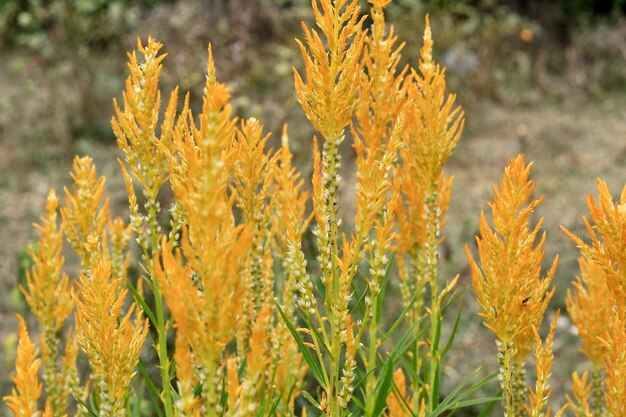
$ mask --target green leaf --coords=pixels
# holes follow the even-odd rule
[[[330,351],[329,351],[323,336],[319,332],[316,327],[311,321],[310,318],[299,309],[298,308],[298,313],[305,323],[307,327],[311,332],[312,336],[317,340],[319,346],[321,346],[326,353],[330,355]]]
[[[95,412],[93,408],[88,405],[74,392],[73,394],[75,399],[77,402],[79,404],[86,408],[91,415],[95,417],[99,417],[99,413]]]
[[[143,380],[148,388],[148,392],[152,401],[153,409],[157,411],[158,417],[162,417],[161,405],[160,392],[151,379],[147,371],[143,362],[140,357],[138,361],[138,369],[141,376]]]
[[[326,387],[325,379],[321,365],[311,353],[308,347],[304,343],[301,337],[297,331],[289,320],[280,306],[276,301],[275,304],[280,314],[295,340],[298,345],[300,350],[312,373],[315,378],[322,387]]]
[[[385,293],[395,262],[396,252],[394,251],[391,255],[388,261],[386,268],[385,273],[381,282],[380,291],[379,295],[378,295],[374,313],[376,318],[376,322],[380,322],[381,317],[383,308],[383,301]]]
[[[393,370],[395,362],[392,355],[387,360],[384,367],[382,378],[378,376],[376,387],[376,399],[372,417],[378,417],[385,411],[387,398],[393,386]]]
[[[468,388],[464,390],[462,389],[467,386],[480,370],[480,368],[478,368],[463,379],[446,397],[433,412],[428,415],[430,417],[436,417],[447,411],[451,411],[459,408],[486,402],[492,402],[494,399],[499,400],[499,398],[493,397],[486,397],[481,399],[469,400],[464,400],[469,396],[490,381],[496,377],[497,373],[490,374]]]
[[[382,337],[381,341],[387,340],[397,329],[402,323],[408,314],[409,310],[413,307],[413,304],[417,296],[416,293],[408,304],[402,311],[396,320],[387,332]],[[421,322],[421,319],[420,322],[416,323],[418,326]]]
[[[154,327],[157,328],[157,322],[156,318],[151,310],[145,302],[145,301],[138,292],[131,282],[127,278],[127,283],[128,287],[133,295],[133,296]]]
[[[501,395],[502,397],[502,390],[500,390],[499,393],[500,396],[496,400],[489,402],[489,403],[480,413],[477,417],[487,417],[491,412],[495,405],[502,400]]]
[[[443,361],[443,359],[447,354],[454,342],[456,334],[458,330],[460,322],[462,310],[460,307],[452,329],[451,332],[450,336],[444,348],[441,352],[441,358]]]
[[[317,410],[321,410],[323,409],[321,405],[306,391],[303,391],[302,394]]]

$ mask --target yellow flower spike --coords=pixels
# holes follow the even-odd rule
[[[595,412],[602,414],[604,407],[604,378],[602,368],[602,359],[607,353],[607,346],[600,340],[606,330],[606,318],[611,316],[613,305],[611,296],[606,281],[606,274],[603,268],[597,264],[580,256],[579,263],[581,274],[573,283],[575,292],[568,290],[566,302],[568,312],[574,324],[578,330],[578,334],[582,341],[581,351],[589,358],[593,365],[593,373],[592,377],[593,393],[591,409]]]
[[[214,384],[204,382],[206,378],[214,378],[219,369],[219,362],[226,346],[235,336],[242,311],[241,300],[245,283],[241,278],[245,267],[243,260],[249,248],[251,235],[248,231],[228,223],[197,223],[199,219],[190,214],[188,229],[206,226],[206,234],[193,235],[196,240],[192,241],[186,226],[183,230],[181,250],[173,250],[172,244],[163,237],[162,252],[155,260],[155,272],[172,315],[175,328],[183,332],[192,350],[194,359],[201,370],[203,389],[202,398],[204,406],[214,409],[218,404],[220,392]],[[182,253],[184,253],[187,263],[183,262]]]
[[[76,326],[77,341],[88,357],[92,373],[92,377],[101,400],[100,416],[124,416],[126,412],[125,401],[130,382],[135,373],[135,369],[148,329],[148,323],[139,313],[134,324],[131,319],[134,308],[133,303],[125,314],[122,310],[126,299],[127,289],[120,289],[121,283],[120,279],[112,279],[111,261],[101,253],[93,257],[87,274],[80,274],[79,293],[77,297]]]
[[[572,411],[576,417],[594,417],[589,404],[588,399],[590,396],[592,389],[592,382],[588,381],[589,372],[584,372],[582,376],[575,372],[572,375],[572,388],[573,398],[568,395],[567,398],[567,405]]]
[[[442,206],[447,207],[449,196],[440,196],[440,192],[449,193],[450,184],[443,177],[443,166],[454,150],[464,128],[464,114],[461,108],[455,104],[456,96],[446,92],[445,69],[435,62],[432,55],[433,45],[429,20],[427,15],[421,52],[417,70],[412,70],[406,85],[408,98],[405,135],[401,152],[402,167],[397,171],[400,177],[397,184],[411,184],[403,190],[405,207],[399,213],[400,221],[400,239],[398,255],[399,260],[402,294],[406,305],[411,298],[417,300],[409,318],[414,323],[421,319],[426,285],[430,286],[429,314],[430,318],[429,351],[431,362],[425,382],[432,389],[428,394],[428,412],[433,412],[439,402],[438,393],[433,391],[439,376],[439,351],[437,330],[441,319],[441,309],[439,303],[438,272],[440,235],[442,227]],[[419,235],[425,237],[423,245],[419,245]],[[414,231],[406,237],[401,235],[405,231]]]
[[[157,147],[157,142],[167,145],[171,142],[171,138],[178,98],[177,89],[173,91],[168,102],[161,127],[160,135],[157,135],[158,120],[161,103],[161,94],[159,88],[159,80],[163,61],[167,55],[159,53],[163,45],[152,38],[149,38],[146,47],[138,39],[138,49],[141,55],[140,59],[135,52],[128,54],[130,75],[126,81],[125,90],[123,94],[123,109],[114,99],[114,104],[116,116],[112,120],[112,125],[119,147],[125,155],[125,159],[134,177],[143,187],[146,191],[148,201],[155,199],[160,187],[166,179],[168,172],[168,162],[163,152]]]
[[[392,242],[395,236],[394,228],[396,207],[399,203],[400,192],[392,189],[393,168],[396,163],[404,129],[404,107],[406,103],[406,92],[403,86],[406,69],[396,74],[403,44],[395,46],[397,38],[393,32],[393,27],[385,34],[386,27],[383,9],[384,4],[374,4],[372,11],[373,24],[371,34],[365,37],[364,60],[365,71],[360,78],[360,105],[356,113],[356,124],[351,126],[356,156],[356,201],[355,231],[349,246],[350,266],[342,281],[350,285],[358,264],[368,252],[369,272],[367,279],[369,293],[365,300],[367,310],[366,323],[369,333],[369,353],[365,371],[368,375],[365,392],[374,393],[377,376],[373,371],[376,367],[378,344],[379,321],[374,309],[381,291],[381,286],[389,260],[387,255],[392,249]],[[373,413],[376,399],[373,395],[365,395],[366,415]]]
[[[270,189],[274,182],[278,156],[270,151],[266,151],[266,145],[270,135],[263,135],[263,126],[254,118],[242,123],[237,132],[236,138],[232,146],[233,160],[232,173],[237,203],[243,214],[243,220],[253,231],[251,249],[247,255],[248,270],[247,287],[244,303],[250,311],[247,323],[241,323],[241,331],[239,351],[242,355],[247,349],[248,335],[253,322],[261,307],[268,303],[273,303],[273,259],[271,255],[270,247],[272,229],[270,223],[273,203],[270,198]]]
[[[302,247],[302,236],[311,219],[311,215],[305,218],[306,205],[309,198],[309,193],[303,190],[304,182],[296,168],[292,164],[292,155],[288,144],[287,125],[283,127],[282,142],[282,147],[280,152],[276,177],[276,190],[274,194],[275,204],[275,214],[272,222],[275,229],[273,233],[287,273],[282,296],[282,306],[290,321],[295,322],[295,306],[299,306],[305,314],[312,315],[316,304],[313,294],[313,285],[306,269],[307,263]]]
[[[626,322],[623,318],[624,305],[621,312],[619,308],[611,314],[605,334],[602,338],[607,348],[607,354],[603,357],[603,362],[605,373],[605,393],[606,409],[610,416],[622,416],[626,415]]]
[[[156,271],[159,282],[166,287],[163,292],[176,322],[183,320],[189,306],[195,305],[199,310],[191,310],[193,316],[198,311],[206,311],[202,316],[190,322],[187,336],[200,364],[210,373],[218,372],[217,361],[224,347],[231,339],[236,328],[240,358],[244,356],[255,311],[251,298],[243,292],[251,280],[242,277],[250,274],[250,262],[246,261],[256,229],[251,222],[259,223],[258,230],[265,232],[268,226],[262,225],[264,212],[259,216],[255,193],[258,189],[255,175],[273,164],[267,161],[258,165],[255,157],[268,139],[262,135],[262,126],[253,120],[244,124],[239,132],[235,126],[236,120],[231,117],[228,88],[216,80],[212,52],[209,48],[208,73],[204,94],[202,111],[196,123],[186,101],[183,113],[188,121],[188,126],[177,127],[173,136],[174,146],[169,150],[170,180],[176,201],[176,209],[186,224],[180,240],[180,246],[187,262],[184,266],[179,254],[172,254],[173,241],[163,248],[163,259]],[[237,203],[252,218],[244,220],[249,224],[236,227],[233,211]],[[265,250],[261,249],[256,271],[258,280],[262,282],[268,263],[262,260]],[[198,299],[198,291],[206,297],[219,288],[212,300],[224,307],[223,311],[216,306],[210,307],[205,298]],[[217,392],[203,392],[212,407],[217,404]],[[174,280],[186,290],[179,294]],[[204,319],[211,323],[207,329],[203,327]],[[221,313],[230,319],[219,319]],[[211,329],[215,337],[206,334]],[[261,187],[270,187],[266,181]],[[266,236],[259,232],[260,240]],[[263,175],[271,176],[264,170]],[[243,158],[238,165],[238,157]]]
[[[194,372],[194,365],[195,361],[189,346],[189,343],[185,335],[186,330],[183,326],[179,326],[176,333],[175,342],[176,346],[174,354],[174,360],[176,364],[176,372],[178,392],[179,398],[175,405],[182,416],[199,416],[199,401],[194,395],[194,390],[197,383],[197,377]]]
[[[342,371],[341,382],[341,386],[338,398],[340,407],[346,409],[351,399],[354,389],[354,385],[356,374],[356,364],[357,343],[355,339],[354,328],[355,326],[351,319],[351,315],[347,315],[345,319],[344,329],[345,335],[345,346],[346,344],[345,358]]]
[[[40,223],[35,225],[42,235],[38,241],[36,248],[30,247],[29,251],[34,263],[33,267],[26,273],[26,287],[20,288],[33,313],[44,329],[52,335],[60,330],[73,309],[74,303],[72,299],[68,276],[61,272],[64,262],[62,254],[62,246],[63,230],[57,226],[57,216],[58,200],[53,189],[48,194],[45,211],[45,215],[41,217]]]
[[[80,257],[82,269],[87,268],[91,254],[87,252],[84,243],[90,236],[102,238],[109,216],[109,197],[104,198],[106,180],[104,176],[97,177],[96,168],[91,157],[87,156],[81,158],[77,156],[73,163],[73,171],[70,175],[73,181],[71,189],[65,188],[64,206],[61,210],[62,223],[65,235],[75,253]]]
[[[53,189],[48,194],[45,211],[45,215],[41,217],[40,223],[35,225],[42,235],[38,241],[36,248],[30,247],[29,251],[34,263],[26,275],[26,287],[20,288],[31,310],[40,324],[41,330],[42,361],[44,366],[44,379],[46,383],[46,390],[52,401],[52,406],[56,413],[62,413],[66,411],[70,392],[70,386],[66,384],[61,375],[69,369],[62,364],[58,364],[60,339],[58,333],[61,329],[74,308],[74,303],[68,276],[61,272],[64,262],[62,255],[63,228],[57,225],[57,217],[58,199]]]
[[[604,387],[602,387],[602,372],[597,366],[592,377],[591,404],[591,413],[600,414],[605,410],[611,415],[620,415],[625,413],[624,405],[626,401],[626,366],[624,345],[626,341],[626,243],[626,187],[623,188],[619,201],[615,203],[607,185],[603,180],[598,179],[598,197],[597,202],[590,194],[587,199],[590,219],[583,218],[590,241],[589,245],[561,225],[562,230],[569,236],[580,250],[587,263],[588,272],[595,276],[586,277],[581,265],[585,287],[580,284],[580,279],[575,283],[578,299],[595,303],[599,309],[592,314],[604,314],[598,325],[604,325],[604,328],[597,328],[599,335],[592,334],[597,330],[591,317],[585,317],[581,323],[581,337],[583,337],[584,349],[595,356],[599,355],[605,372]],[[576,305],[576,298],[573,303],[572,316],[581,315],[582,311]],[[592,296],[602,296],[603,300],[590,300]],[[607,311],[609,319],[608,326],[606,324]]]
[[[411,101],[410,110],[407,115],[407,148],[403,155],[404,159],[416,159],[415,170],[418,182],[428,185],[427,195],[436,190],[443,166],[454,150],[464,128],[464,114],[461,108],[455,104],[456,95],[446,93],[445,70],[438,64],[433,61],[432,54],[433,44],[429,22],[427,17],[422,50],[418,67],[419,71],[412,70],[412,80],[408,85],[408,94]]]
[[[397,369],[393,374],[393,382],[395,387],[396,387],[388,397],[386,402],[387,406],[387,411],[386,415],[389,417],[407,417],[411,415],[410,411],[413,407],[412,404],[413,400],[408,394],[409,390],[407,388],[406,378],[402,369]]]
[[[626,185],[622,190],[620,201],[615,203],[606,183],[598,178],[598,201],[596,202],[592,196],[588,195],[588,205],[591,223],[585,218],[583,219],[592,244],[587,245],[584,241],[562,227],[563,231],[572,239],[583,255],[591,261],[601,266],[606,274],[606,282],[614,302],[617,306],[626,305],[626,243],[626,193]],[[626,316],[626,307],[621,312]]]
[[[312,0],[315,19],[323,37],[315,30],[311,30],[302,23],[307,46],[298,40],[305,66],[306,81],[303,81],[301,76],[294,67],[295,88],[297,97],[309,121],[335,147],[341,139],[343,129],[348,125],[358,105],[357,97],[358,81],[361,70],[360,58],[365,36],[361,30],[364,18],[359,19],[360,9],[356,0]]]
[[[343,314],[347,300],[344,289],[347,283],[346,277],[341,277],[338,271],[345,266],[340,265],[338,201],[337,192],[340,180],[340,146],[344,139],[344,134],[358,106],[357,94],[362,66],[361,58],[365,35],[361,28],[365,17],[360,17],[360,9],[356,0],[313,0],[312,5],[318,30],[310,29],[303,23],[306,46],[298,40],[304,62],[306,77],[305,82],[297,71],[293,70],[296,95],[308,119],[324,138],[323,153],[321,159],[315,143],[313,186],[313,204],[317,225],[314,232],[317,237],[322,281],[326,288],[326,315],[330,316],[331,335],[327,339],[333,359],[330,378],[332,386],[323,387],[329,394],[329,412],[339,415],[344,407],[340,406],[338,397],[340,370],[341,334],[343,330]]]
[[[535,343],[535,356],[536,382],[534,390],[529,386],[529,404],[527,410],[530,417],[550,416],[550,406],[545,410],[552,392],[552,388],[549,383],[552,367],[554,357],[553,352],[553,346],[554,336],[560,312],[557,312],[551,324],[548,336],[544,344],[542,343],[541,338],[536,328],[533,328]]]
[[[19,340],[16,361],[16,373],[13,379],[14,387],[10,395],[3,398],[6,405],[13,413],[14,417],[30,417],[38,415],[37,403],[41,395],[43,387],[39,381],[38,374],[39,366],[41,361],[37,358],[38,354],[36,346],[30,337],[24,320],[20,315],[16,315],[19,326]]]
[[[494,332],[498,348],[502,387],[505,393],[504,405],[508,415],[520,415],[523,411],[522,407],[525,402],[524,361],[533,346],[533,329],[540,325],[548,304],[554,293],[554,288],[549,288],[556,269],[557,256],[545,276],[541,278],[541,264],[545,254],[544,250],[545,232],[535,244],[542,222],[541,218],[534,228],[529,228],[530,217],[537,205],[541,204],[542,198],[529,201],[536,184],[529,179],[531,164],[526,165],[522,155],[511,160],[494,192],[494,202],[489,204],[492,212],[493,230],[482,211],[479,226],[480,236],[476,236],[480,267],[470,253],[468,244],[465,248],[471,271],[472,281],[485,326]]]

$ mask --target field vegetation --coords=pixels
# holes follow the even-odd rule
[[[11,3],[2,10],[3,28],[15,78],[23,64],[39,58],[53,82],[32,88],[32,96],[55,103],[54,109],[28,115],[44,130],[34,134],[23,124],[5,126],[12,135],[31,135],[34,142],[15,148],[15,137],[7,139],[7,169],[16,161],[53,175],[22,178],[9,171],[2,184],[3,199],[28,181],[46,199],[28,209],[39,216],[31,244],[6,252],[20,261],[5,265],[18,279],[5,305],[17,314],[18,335],[5,337],[6,366],[15,369],[3,401],[14,416],[213,416],[316,415],[419,416],[470,415],[616,417],[626,414],[626,187],[617,173],[626,149],[613,139],[626,131],[620,112],[624,67],[615,66],[622,46],[601,33],[619,33],[621,5],[580,4],[593,15],[550,4],[572,20],[594,24],[606,54],[604,61],[575,67],[588,58],[584,44],[593,40],[570,29],[550,37],[541,28],[559,28],[559,23],[533,20],[533,1],[512,4],[431,2],[422,8],[402,1],[319,0],[311,2],[267,2],[247,9],[239,2],[215,2],[208,6],[143,2]],[[117,85],[99,77],[119,73],[100,66],[145,10],[157,10],[147,24],[157,38],[141,36],[128,56],[126,83],[113,101],[109,129],[102,120],[101,92]],[[203,74],[189,66],[198,56],[175,55],[176,41],[162,35],[174,57],[166,57],[158,32],[167,24],[185,33],[180,44],[196,48],[201,33],[181,17],[186,12],[220,17],[208,31],[218,42],[208,44]],[[536,38],[577,45],[559,65]],[[421,38],[403,35],[407,11],[424,11]],[[463,139],[467,116],[475,115],[494,131],[481,137],[479,124],[468,122],[469,140]],[[29,193],[6,200],[13,211],[38,198]],[[582,140],[566,143],[547,126],[555,126]],[[581,139],[586,122],[599,134],[592,144]],[[75,153],[67,180],[61,176],[68,151]],[[588,113],[573,106],[570,97],[578,104],[603,102]],[[614,21],[609,31],[595,18],[604,12]],[[505,58],[493,49],[506,43],[513,58]],[[440,50],[437,25],[456,30],[443,35]],[[296,33],[295,49],[284,45],[290,33]],[[241,82],[232,72],[252,68]],[[586,167],[597,178],[595,195]],[[579,335],[581,355],[576,354],[575,335]],[[164,15],[180,17],[163,25]],[[115,136],[116,150],[105,141]],[[259,44],[250,56],[242,51]],[[71,78],[76,88],[62,88]],[[542,212],[553,198],[552,211]]]

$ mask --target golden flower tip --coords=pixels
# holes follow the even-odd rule
[[[480,267],[471,254],[467,244],[465,250],[470,266],[473,286],[487,327],[494,332],[499,340],[504,343],[513,342],[517,358],[523,358],[531,350],[533,343],[532,328],[540,325],[549,302],[555,290],[549,288],[556,269],[558,255],[545,276],[541,278],[541,264],[545,254],[544,248],[545,233],[539,237],[542,218],[532,229],[529,224],[530,217],[537,205],[541,204],[542,198],[531,200],[531,194],[535,187],[534,182],[529,179],[531,164],[526,164],[522,155],[510,160],[510,165],[506,168],[502,179],[494,190],[494,201],[488,205],[491,207],[493,228],[489,224],[484,213],[481,213],[479,225],[480,236],[476,236]]]
[[[10,396],[4,397],[3,400],[16,417],[30,417],[38,414],[37,404],[42,392],[42,384],[39,382],[38,373],[40,362],[37,349],[34,343],[30,337],[24,320],[20,315],[16,315],[19,326],[19,340],[16,361],[16,372],[13,378],[14,387]]]

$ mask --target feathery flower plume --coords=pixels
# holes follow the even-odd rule
[[[314,315],[316,303],[313,293],[313,285],[307,270],[307,262],[302,247],[302,237],[311,218],[305,218],[306,204],[309,198],[309,193],[303,190],[304,182],[296,168],[292,164],[292,154],[290,150],[287,132],[287,127],[285,125],[282,136],[282,145],[279,157],[277,173],[275,178],[276,184],[276,191],[274,195],[276,213],[273,221],[274,233],[277,243],[278,250],[281,256],[287,275],[284,286],[282,299],[283,307],[290,321],[295,321],[295,307],[299,306],[305,314]]]
[[[130,178],[125,167],[122,167],[126,178],[127,189],[131,206],[131,220],[139,243],[146,252],[149,246],[156,246],[160,229],[156,217],[161,208],[156,198],[161,186],[167,179],[169,164],[165,153],[162,148],[170,146],[175,125],[178,96],[178,88],[171,93],[160,127],[160,134],[157,133],[161,103],[161,94],[159,88],[159,80],[163,61],[167,55],[158,53],[163,46],[150,37],[145,47],[138,39],[138,49],[142,56],[138,58],[135,52],[128,54],[129,61],[128,66],[130,72],[123,94],[123,109],[114,101],[116,115],[111,122],[119,147],[124,154],[126,162],[134,179],[141,184],[146,201],[145,206],[147,215],[140,214],[135,195],[130,183]],[[148,233],[143,228],[144,219],[148,224]]]
[[[554,336],[560,312],[557,312],[551,324],[549,333],[545,342],[543,344],[537,328],[533,328],[535,340],[535,358],[536,380],[534,391],[530,386],[528,396],[529,404],[525,407],[529,417],[550,417],[551,409],[548,403],[553,390],[549,383],[554,358],[553,349]],[[567,407],[566,405],[555,414],[555,417],[561,416]]]
[[[64,413],[67,409],[70,390],[73,386],[70,380],[76,371],[74,362],[59,363],[59,351],[60,339],[58,334],[74,308],[74,303],[68,277],[62,270],[64,259],[61,253],[62,249],[63,231],[57,224],[57,217],[58,199],[53,189],[48,194],[45,210],[45,215],[41,217],[40,223],[35,225],[42,235],[38,241],[37,246],[28,248],[35,265],[26,273],[26,287],[20,289],[41,327],[42,360],[44,369],[44,377],[46,390],[51,400],[51,405],[54,411],[58,414]],[[68,347],[72,344],[69,340]]]
[[[584,372],[581,377],[575,371],[572,375],[572,388],[573,398],[568,395],[567,398],[567,404],[576,417],[594,417],[594,413],[592,413],[588,400],[592,391],[592,382],[588,382],[588,372]]]
[[[346,327],[348,320],[348,303],[351,298],[351,281],[357,269],[353,254],[361,251],[358,243],[348,244],[344,237],[342,257],[339,248],[338,186],[341,178],[339,172],[341,165],[339,148],[344,139],[344,130],[350,123],[359,103],[357,96],[362,65],[361,57],[364,44],[365,34],[362,30],[363,19],[356,0],[313,0],[312,5],[318,31],[303,26],[307,46],[298,40],[305,66],[306,82],[294,68],[295,89],[297,97],[308,119],[324,138],[323,149],[321,155],[314,137],[313,205],[317,226],[314,231],[318,243],[322,282],[326,289],[324,306],[330,329],[329,333],[324,327],[322,315],[316,312],[332,362],[324,388],[326,399],[322,407],[328,415],[342,416],[347,407],[347,392],[351,385],[342,383],[342,373],[351,373],[348,361],[342,361],[342,351],[350,336]]]
[[[594,340],[583,340],[585,350],[594,355],[599,355],[604,369],[604,397],[602,402],[601,372],[596,368],[592,377],[591,404],[590,410],[594,414],[600,414],[604,409],[612,416],[623,415],[626,411],[626,312],[626,185],[622,190],[619,201],[615,203],[605,181],[598,179],[598,202],[589,194],[587,202],[591,219],[583,218],[586,229],[591,241],[588,245],[580,238],[562,227],[563,231],[571,238],[589,264],[594,264],[595,270],[593,280],[600,280],[596,283],[589,279],[586,288],[578,289],[578,297],[590,297],[605,291],[603,300],[593,300],[598,309],[597,314],[604,309],[608,314],[608,324],[595,336],[592,332],[596,330],[586,322],[582,322],[583,331],[580,336]],[[578,401],[578,410],[585,410],[585,401]],[[607,316],[603,316],[602,323],[606,323]],[[579,309],[573,308],[574,317]],[[606,284],[606,290],[601,286]]]
[[[556,269],[558,256],[545,276],[541,278],[541,264],[544,257],[545,232],[540,236],[539,243],[535,243],[541,229],[542,219],[532,229],[529,224],[531,214],[544,198],[529,201],[536,184],[529,179],[531,164],[526,165],[522,155],[512,159],[494,193],[494,202],[489,204],[492,212],[493,230],[487,221],[485,214],[481,212],[479,226],[480,236],[476,236],[480,267],[470,253],[469,246],[464,247],[470,266],[473,286],[482,312],[478,314],[484,319],[484,325],[495,333],[500,365],[500,379],[504,393],[504,406],[508,416],[521,416],[526,399],[524,360],[533,347],[533,329],[539,327],[554,290],[549,288]]]
[[[85,244],[91,237],[102,238],[109,218],[109,199],[104,197],[106,180],[104,176],[97,177],[96,168],[91,157],[87,156],[81,158],[77,156],[73,163],[73,172],[70,173],[73,183],[71,190],[65,188],[64,207],[61,208],[62,223],[64,232],[73,250],[80,257],[82,269],[87,270],[91,254]]]
[[[451,155],[459,140],[464,126],[464,114],[461,108],[455,104],[456,95],[447,93],[445,74],[445,69],[435,62],[432,57],[433,43],[429,20],[427,15],[418,70],[412,70],[412,79],[408,86],[408,94],[412,102],[407,115],[407,149],[403,156],[409,156],[413,163],[421,163],[413,167],[419,183],[428,184],[427,194],[435,193],[444,164]]]
[[[363,325],[368,327],[368,350],[366,363],[365,414],[373,415],[376,402],[375,386],[378,376],[375,371],[379,357],[380,312],[376,311],[382,291],[383,279],[390,260],[388,255],[393,249],[395,217],[400,201],[400,191],[392,187],[394,170],[405,127],[405,107],[407,103],[405,79],[408,68],[398,71],[398,66],[404,44],[397,45],[397,38],[392,27],[388,29],[385,21],[384,8],[389,1],[372,3],[371,14],[373,24],[369,33],[365,38],[363,55],[364,71],[360,78],[359,93],[360,104],[356,112],[356,123],[351,126],[356,156],[356,203],[355,230],[350,249],[354,270],[360,261],[368,255],[369,273],[366,278],[369,292],[365,299],[365,319]]]
[[[317,234],[319,242],[323,279],[327,284],[336,279],[339,231],[339,222],[337,210],[337,190],[340,179],[339,170],[341,166],[339,147],[344,138],[344,130],[349,124],[358,105],[357,94],[361,69],[361,54],[364,42],[364,35],[361,29],[363,20],[359,18],[359,8],[356,0],[313,0],[312,4],[317,25],[321,31],[324,41],[316,30],[311,30],[303,24],[307,48],[298,40],[305,66],[306,82],[302,80],[300,75],[294,68],[295,88],[297,97],[308,119],[324,138],[323,155],[313,161],[316,166],[321,164],[321,169],[315,179],[319,184],[314,185],[314,209],[318,227]]]
[[[234,164],[235,121],[231,117],[228,88],[216,80],[212,54],[209,48],[208,71],[202,112],[199,116],[199,126],[195,123],[186,103],[182,113],[189,121],[189,125],[176,130],[173,136],[174,145],[170,152],[170,180],[174,194],[185,220],[179,249],[173,249],[173,244],[163,237],[161,253],[155,259],[155,273],[171,312],[180,342],[177,349],[183,356],[192,358],[197,369],[196,374],[202,386],[202,406],[208,415],[216,415],[222,388],[217,382],[221,368],[222,355],[228,343],[235,337],[239,324],[247,312],[241,302],[245,290],[246,256],[250,248],[251,232],[248,228],[236,225],[233,212],[237,199],[236,193],[229,195],[230,177]],[[189,347],[190,353],[185,352],[185,343]]]
[[[159,82],[163,61],[167,55],[160,53],[163,45],[150,37],[145,47],[138,39],[138,52],[128,53],[128,67],[130,74],[126,81],[122,107],[114,99],[115,114],[111,122],[118,146],[124,155],[124,162],[118,159],[125,182],[130,207],[130,224],[142,252],[143,269],[147,276],[154,298],[154,324],[157,335],[156,348],[158,352],[163,405],[166,417],[174,417],[174,410],[170,380],[170,359],[168,354],[165,309],[159,283],[155,278],[154,265],[154,258],[159,250],[161,227],[158,220],[161,209],[158,197],[161,186],[168,180],[170,161],[168,149],[173,146],[175,136],[185,127],[187,114],[185,110],[177,117],[178,87],[171,92],[161,120],[161,93],[159,87]],[[176,240],[183,221],[177,205],[172,209],[173,215],[171,237]],[[133,181],[138,182],[142,190],[143,211],[133,186]]]
[[[581,351],[592,361],[593,369],[591,377],[592,381],[592,389],[591,410],[599,415],[603,414],[605,409],[604,398],[604,379],[602,361],[607,353],[607,346],[601,340],[606,330],[606,318],[611,316],[613,308],[611,297],[606,282],[606,275],[602,267],[584,257],[579,257],[579,264],[581,275],[573,282],[575,292],[568,290],[566,302],[568,312],[577,329],[582,342]]]
[[[40,359],[37,358],[38,354],[36,346],[30,337],[25,322],[21,316],[16,315],[19,323],[19,341],[16,360],[16,373],[13,379],[14,387],[10,396],[4,397],[3,399],[8,408],[12,411],[15,417],[31,417],[40,415],[38,410],[37,403],[41,395],[43,387],[39,381],[38,374]]]
[[[248,336],[255,320],[261,308],[265,305],[273,304],[274,279],[273,274],[273,259],[271,255],[271,248],[272,232],[271,223],[272,203],[270,199],[270,190],[274,180],[277,157],[265,149],[270,135],[263,135],[263,126],[253,118],[241,123],[232,147],[233,157],[232,176],[234,185],[233,192],[237,197],[237,204],[243,215],[242,222],[248,225],[253,234],[250,250],[247,255],[248,273],[244,304],[248,312],[244,315],[249,321],[240,323],[240,329],[238,349],[242,355],[248,348]]]
[[[435,390],[440,368],[438,337],[441,319],[440,303],[445,294],[440,292],[438,286],[438,248],[445,210],[448,206],[451,179],[444,176],[442,168],[456,146],[464,127],[464,115],[462,109],[455,104],[456,95],[447,93],[445,70],[432,59],[433,43],[428,15],[417,70],[413,69],[406,85],[408,100],[406,115],[406,128],[400,153],[402,164],[397,171],[396,189],[402,189],[404,206],[399,209],[399,220],[398,255],[404,302],[415,299],[414,306],[409,318],[417,330],[424,301],[425,286],[429,284],[431,298],[429,307],[430,331],[428,344],[430,358],[425,383],[429,386],[427,410],[432,413],[439,401],[439,394]],[[412,353],[418,357],[417,345]]]
[[[141,312],[137,316],[134,324],[132,320],[135,305],[132,303],[126,314],[122,312],[127,292],[119,278],[112,278],[111,261],[100,251],[93,256],[87,273],[80,273],[79,293],[76,297],[77,308],[76,315],[76,330],[78,342],[88,358],[92,372],[92,379],[99,394],[101,416],[126,416],[125,402],[128,388],[135,371],[140,352],[148,331],[148,320],[142,318]]]

